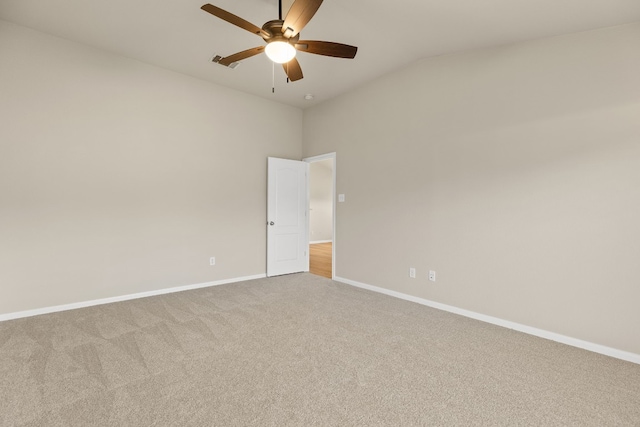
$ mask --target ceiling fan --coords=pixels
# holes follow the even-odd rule
[[[266,22],[261,28],[229,12],[210,4],[203,5],[201,9],[219,18],[261,37],[267,44],[263,46],[251,48],[220,59],[216,62],[222,65],[229,66],[234,63],[264,52],[274,62],[283,64],[283,68],[290,81],[297,81],[304,77],[299,63],[295,57],[297,51],[339,58],[354,58],[357,52],[357,47],[333,42],[309,40],[300,40],[300,32],[316,13],[322,3],[322,0],[295,0],[283,21],[282,16],[282,1],[279,0],[279,19]]]

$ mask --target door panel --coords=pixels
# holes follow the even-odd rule
[[[307,185],[308,163],[284,159],[268,158],[267,230],[267,277],[298,272],[307,271],[309,263],[308,254],[307,211]]]

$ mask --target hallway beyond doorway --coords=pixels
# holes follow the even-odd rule
[[[309,248],[310,261],[309,268],[310,273],[332,279],[332,242],[325,243],[311,244],[310,243]]]

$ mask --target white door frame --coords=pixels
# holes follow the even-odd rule
[[[301,160],[308,163],[311,163],[322,160],[333,159],[332,182],[333,189],[332,214],[332,279],[335,280],[336,274],[336,262],[335,264],[336,256],[336,204],[337,200],[336,189],[336,171],[337,169],[336,152],[332,152],[330,153],[304,158]],[[310,185],[310,173],[307,179],[307,191],[309,191]],[[310,198],[308,195],[308,204],[310,204]],[[309,215],[307,218],[307,225],[309,222]],[[307,230],[310,228],[308,224]]]

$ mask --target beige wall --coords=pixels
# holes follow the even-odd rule
[[[346,278],[630,352],[640,354],[640,309],[640,23],[491,49],[429,59],[368,84],[349,94],[304,111],[303,156],[337,151],[337,192],[346,194],[346,202],[337,204],[337,276]],[[437,271],[437,283],[427,281],[428,269]],[[408,267],[416,267],[418,279],[408,278]]]
[[[0,296],[0,314],[107,297],[265,273],[266,157],[301,158],[302,115],[301,111],[50,36],[0,21]],[[208,266],[210,255],[218,258],[216,267]]]
[[[310,204],[309,227],[310,234],[309,238],[311,242],[318,241],[333,240],[333,159],[326,159],[310,163],[310,189],[309,187]]]

